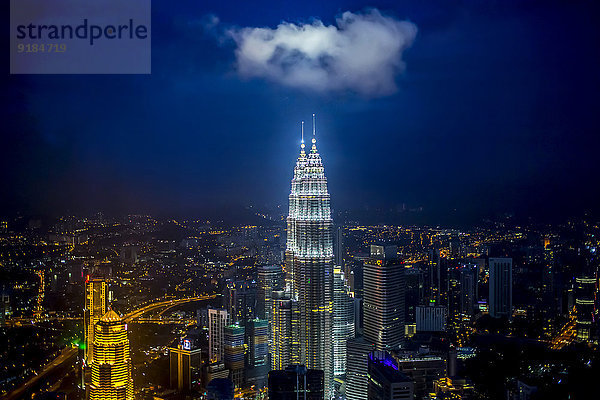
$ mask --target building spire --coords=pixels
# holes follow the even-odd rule
[[[304,150],[305,146],[304,141],[304,121],[301,121],[301,154],[304,154]]]
[[[312,147],[311,151],[316,152],[316,117],[314,113],[312,115],[312,126],[313,130]]]

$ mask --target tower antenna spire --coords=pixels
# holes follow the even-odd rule
[[[312,115],[312,120],[313,134],[313,138],[317,137],[316,136],[316,117],[314,112]]]
[[[304,121],[301,121],[301,154],[305,154],[304,151],[305,146],[304,141]]]

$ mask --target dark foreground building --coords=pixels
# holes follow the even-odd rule
[[[233,382],[229,379],[221,378],[217,378],[211,380],[207,386],[207,400],[234,400],[234,386]]]
[[[284,370],[278,370],[270,371],[268,375],[268,394],[270,400],[324,400],[324,371],[320,370],[307,369],[304,365],[290,365]]]
[[[388,352],[374,352],[369,355],[368,366],[368,400],[414,400],[414,385],[411,379],[401,372],[395,359]]]

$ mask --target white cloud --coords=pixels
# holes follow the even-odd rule
[[[309,24],[296,24],[283,22],[274,29],[246,27],[229,29],[228,34],[235,40],[237,47],[235,51],[237,71],[243,78],[262,78],[288,86],[323,92],[330,91],[350,90],[369,97],[383,96],[394,93],[397,89],[395,77],[404,70],[405,65],[402,59],[402,52],[413,43],[418,29],[413,23],[382,15],[378,10],[372,9],[364,13],[345,12],[336,19],[336,25],[325,26],[319,19]]]

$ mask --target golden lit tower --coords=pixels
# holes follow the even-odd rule
[[[91,366],[90,400],[128,400],[133,399],[133,385],[131,367],[131,361],[129,349],[129,343],[126,324],[118,314],[110,310],[94,325],[93,360]]]
[[[91,365],[93,357],[94,326],[107,311],[108,309],[107,292],[107,282],[102,278],[93,278],[87,277],[85,285],[85,299],[84,318],[85,348],[84,357],[86,365]]]

